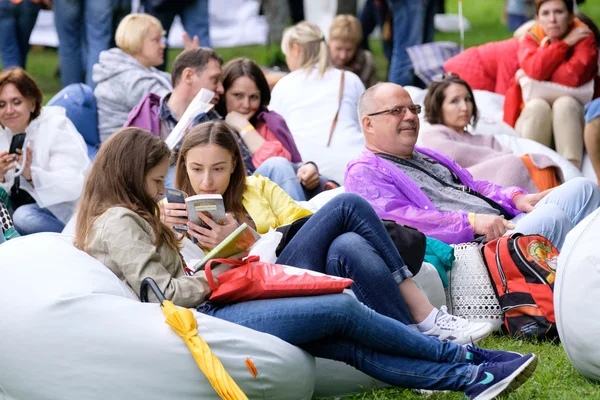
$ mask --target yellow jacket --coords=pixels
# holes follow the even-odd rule
[[[267,178],[259,175],[253,175],[246,178],[246,189],[243,195],[243,203],[244,207],[256,224],[257,232],[262,234],[268,232],[269,227],[276,228],[283,225],[289,224],[298,219],[312,214],[312,212],[300,206],[282,189],[276,184]]]

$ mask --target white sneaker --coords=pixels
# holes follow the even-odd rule
[[[442,306],[437,314],[435,324],[433,328],[427,331],[423,332],[425,335],[437,337],[442,341],[451,341],[461,345],[479,342],[488,336],[493,332],[494,328],[492,324],[485,322],[471,322],[463,318],[447,314],[447,306]]]

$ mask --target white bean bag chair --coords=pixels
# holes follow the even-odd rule
[[[558,259],[557,275],[554,290],[554,299],[556,320],[559,334],[563,347],[570,361],[579,372],[588,378],[600,381],[600,309],[598,305],[600,301],[600,254],[597,250],[600,236],[600,210],[597,210],[576,226],[567,236],[561,253]]]
[[[33,400],[40,399],[218,399],[217,394],[197,366],[183,341],[164,321],[164,317],[158,304],[143,304],[103,265],[72,246],[69,238],[54,234],[40,234],[12,240],[0,246],[0,313],[2,320],[0,339],[0,398]],[[312,357],[298,348],[275,337],[197,313],[199,335],[206,341],[247,396],[252,399],[312,399],[315,379],[315,363]],[[251,359],[259,373],[254,379],[245,363],[246,358]]]
[[[164,321],[164,316],[158,304],[142,304],[130,290],[102,264],[73,246],[71,236],[47,233],[15,239],[0,245],[0,313],[2,320],[0,339],[0,399],[134,399],[219,399],[214,390],[197,366],[182,340]],[[305,352],[273,336],[194,312],[197,318],[199,335],[205,340],[246,395],[252,399],[310,399],[314,396],[340,396],[386,385],[341,362],[319,359],[315,371],[315,359]],[[259,373],[254,379],[245,363],[247,358],[251,359]]]
[[[477,104],[480,117],[477,126],[472,134],[482,134],[493,135],[499,140],[501,144],[511,149],[514,154],[519,155],[531,153],[536,153],[543,154],[551,158],[561,168],[565,181],[576,177],[585,176],[591,179],[595,180],[595,176],[592,169],[587,154],[585,155],[583,173],[573,166],[570,162],[553,150],[543,145],[532,140],[519,137],[516,131],[510,126],[503,121],[503,110],[504,96],[491,92],[479,90],[474,90],[475,100]],[[424,107],[424,101],[427,91],[416,87],[408,86],[406,88],[415,104],[419,104]],[[428,124],[424,119],[424,111],[419,115],[422,126]]]

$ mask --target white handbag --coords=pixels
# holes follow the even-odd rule
[[[525,104],[531,100],[537,98],[545,100],[550,104],[560,97],[565,96],[573,97],[583,105],[589,103],[593,98],[595,87],[595,80],[593,79],[581,86],[577,87],[570,87],[547,81],[541,81],[535,80],[526,75],[523,70],[519,70],[516,74],[517,79],[522,89],[522,97]]]
[[[454,245],[455,259],[453,267],[448,273],[448,286],[446,293],[448,312],[456,316],[462,317],[474,322],[490,322],[498,331],[503,323],[503,313],[491,283],[487,269],[483,259],[481,251],[476,243],[466,243],[464,244]]]

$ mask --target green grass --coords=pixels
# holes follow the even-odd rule
[[[480,343],[481,347],[514,351],[522,353],[535,353],[541,358],[534,375],[520,388],[506,397],[510,400],[555,400],[596,399],[600,398],[600,386],[579,374],[572,366],[566,357],[560,344],[548,343],[535,343],[518,340],[514,340],[504,336],[493,336]],[[464,399],[463,394],[455,392],[441,392],[430,395],[419,395],[412,391],[403,389],[385,389],[383,390],[370,390],[363,393],[344,398],[348,400],[390,400],[395,399],[418,400],[455,400]]]
[[[494,336],[483,342],[482,346],[492,348],[517,351],[523,353],[534,352],[540,356],[540,363],[534,376],[522,387],[507,398],[512,399],[600,399],[600,386],[584,378],[576,372],[567,359],[560,344],[537,344],[514,340],[507,337]],[[507,31],[502,20],[502,0],[464,0],[464,11],[473,28],[465,34],[465,46],[468,47],[492,41],[502,40],[510,37],[511,33]],[[56,74],[59,57],[54,49],[33,49],[28,56],[28,69],[42,88],[46,101],[60,90],[60,81]],[[452,399],[463,399],[462,393],[444,393],[428,396],[416,394],[408,390],[389,389],[387,390],[368,390],[363,394],[347,397],[348,400],[429,399],[433,400]],[[242,56],[249,57],[264,65],[268,63],[270,52],[263,46],[245,46],[235,48],[217,49],[225,61]],[[387,64],[379,41],[373,39],[372,48],[378,67],[378,75],[381,80],[386,80]],[[588,0],[580,9],[596,21],[600,22],[600,4],[598,0]],[[459,34],[437,33],[436,40],[459,41]],[[456,13],[458,9],[457,0],[447,0],[447,12]],[[180,50],[169,50],[169,60],[173,60]]]

